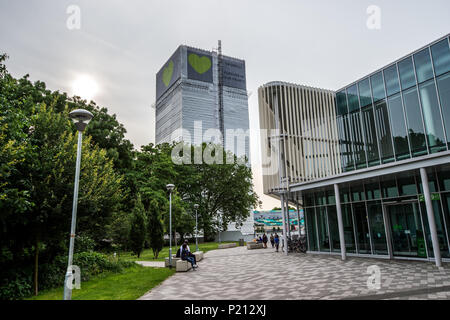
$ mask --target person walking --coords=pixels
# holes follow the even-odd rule
[[[270,240],[272,248],[274,248],[274,237],[272,233],[270,236]]]
[[[262,238],[263,242],[264,248],[267,248],[267,244],[268,240],[267,235],[264,233]]]
[[[279,242],[280,240],[278,234],[276,233],[274,237],[274,241],[276,250],[277,253],[279,249]]]

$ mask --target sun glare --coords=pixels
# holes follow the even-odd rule
[[[87,75],[79,75],[74,81],[72,85],[73,94],[79,96],[84,99],[88,100],[88,101],[94,98],[94,97],[98,91],[98,85],[97,83],[91,76]]]

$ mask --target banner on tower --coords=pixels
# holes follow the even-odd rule
[[[178,48],[175,52],[159,71],[156,75],[156,99],[158,99],[181,77],[181,48]]]

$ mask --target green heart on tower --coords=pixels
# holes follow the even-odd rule
[[[208,57],[204,56],[200,57],[196,54],[192,53],[188,55],[188,62],[197,73],[202,74],[208,71],[211,67],[211,61]]]
[[[163,71],[162,80],[166,87],[168,86],[172,78],[173,73],[174,65],[173,61],[170,61],[167,67],[165,67]]]

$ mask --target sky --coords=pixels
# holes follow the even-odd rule
[[[89,92],[97,104],[116,114],[118,119],[127,129],[127,136],[137,149],[155,140],[155,74],[180,44],[211,50],[217,47],[217,40],[222,40],[223,54],[246,60],[247,86],[249,97],[250,129],[254,132],[259,129],[257,88],[270,81],[284,81],[332,90],[336,90],[448,33],[450,29],[450,0],[419,1],[415,0],[318,0],[314,1],[290,0],[144,0],[70,0],[0,0],[0,52],[8,52],[7,68],[17,78],[29,73],[31,81],[43,80],[49,89],[74,94],[74,88],[96,87],[96,92]],[[279,202],[262,194],[259,136],[252,134],[250,148],[255,187],[263,203],[263,210],[279,206]],[[79,16],[75,16],[71,6],[79,8]],[[374,5],[380,11],[371,11]]]

